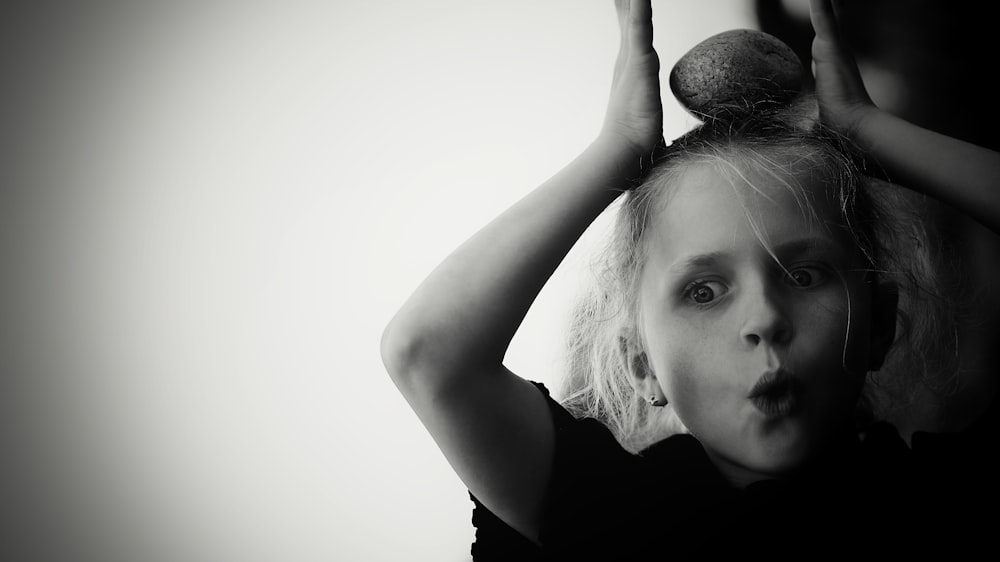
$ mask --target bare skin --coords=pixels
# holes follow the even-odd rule
[[[873,104],[863,84],[852,54],[845,44],[835,16],[835,7],[831,0],[810,0],[811,20],[816,34],[812,46],[813,67],[822,120],[850,136],[885,168],[893,181],[910,189],[921,191],[956,208],[996,232],[1000,232],[1000,153],[922,128],[881,110]]]
[[[553,426],[545,399],[534,386],[506,369],[502,362],[507,347],[538,292],[585,229],[640,173],[640,158],[649,155],[662,137],[662,113],[658,78],[659,62],[652,45],[651,0],[616,1],[621,39],[606,116],[599,136],[579,157],[468,240],[430,274],[392,320],[382,336],[382,356],[391,377],[470,491],[502,520],[537,543],[542,503],[551,473],[553,449]]]
[[[545,399],[533,386],[502,365],[506,349],[537,294],[584,230],[641,173],[640,162],[647,161],[663,137],[658,58],[652,46],[651,0],[617,0],[616,5],[622,38],[602,131],[586,150],[557,174],[491,222],[447,257],[413,293],[384,330],[380,349],[387,371],[469,490],[495,514],[526,537],[538,544],[542,507],[552,471],[554,430]],[[822,118],[852,135],[906,184],[956,205],[995,230],[1000,226],[1000,155],[911,125],[879,110],[869,100],[849,52],[842,46],[829,0],[812,0],[811,7],[817,37],[812,51]]]

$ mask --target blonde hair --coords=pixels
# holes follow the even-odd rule
[[[593,286],[576,307],[570,331],[568,370],[560,390],[563,405],[577,417],[592,417],[606,424],[626,450],[639,451],[663,436],[663,426],[652,424],[651,406],[634,389],[634,381],[649,375],[648,366],[635,360],[638,338],[639,284],[645,258],[645,233],[663,205],[669,204],[669,196],[681,173],[693,165],[709,164],[730,177],[761,174],[778,179],[796,198],[802,211],[816,217],[816,210],[797,178],[803,171],[825,183],[838,205],[841,221],[866,262],[872,281],[886,291],[898,291],[897,330],[892,348],[879,374],[869,373],[858,409],[859,423],[892,416],[921,387],[939,392],[950,384],[955,362],[955,306],[946,297],[939,267],[940,256],[929,234],[920,197],[868,176],[861,156],[843,137],[817,123],[814,101],[805,97],[792,106],[775,111],[733,107],[723,117],[710,120],[671,143],[642,183],[624,195]]]

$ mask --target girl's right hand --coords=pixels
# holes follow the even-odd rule
[[[640,158],[649,155],[663,139],[663,119],[659,77],[660,64],[658,56],[652,44],[653,34],[651,0],[615,0],[621,36],[620,48],[615,66],[609,103],[600,136],[613,141],[626,143]]]

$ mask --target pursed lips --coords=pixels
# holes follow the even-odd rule
[[[789,415],[796,410],[802,390],[802,385],[790,372],[782,368],[767,371],[761,375],[749,393],[748,398],[757,410],[767,417],[772,418]]]

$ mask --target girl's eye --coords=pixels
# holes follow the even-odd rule
[[[695,281],[687,286],[685,290],[685,297],[696,304],[702,305],[711,303],[726,292],[726,287],[721,283],[717,281]]]
[[[821,270],[815,267],[802,267],[788,271],[786,278],[788,283],[793,286],[801,288],[810,288],[819,284],[825,280],[825,273]]]

